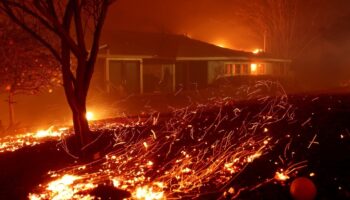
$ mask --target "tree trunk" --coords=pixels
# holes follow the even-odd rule
[[[14,126],[14,103],[15,103],[13,99],[13,94],[14,93],[10,92],[8,94],[8,101],[9,117],[9,128],[10,128]]]
[[[90,128],[89,127],[88,122],[86,118],[86,106],[85,102],[81,102],[77,101],[78,106],[77,104],[78,109],[72,109],[73,111],[73,124],[75,133],[80,139],[81,147],[82,149],[92,141]]]

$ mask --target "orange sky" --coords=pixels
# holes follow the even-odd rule
[[[261,38],[257,38],[248,27],[240,24],[233,16],[234,7],[230,1],[224,0],[160,0],[120,0],[111,7],[106,21],[104,34],[108,36],[115,29],[124,30],[149,31],[156,32],[167,32],[181,34],[185,34],[193,38],[216,44],[222,44],[226,47],[231,48],[249,50],[257,48],[262,48],[263,42]]]
[[[181,34],[185,34],[193,38],[235,49],[250,50],[263,47],[263,38],[255,33],[250,29],[249,24],[244,23],[235,15],[237,8],[242,0],[119,0],[111,6],[105,25],[104,36],[107,37],[115,30],[131,30],[140,31],[167,32]],[[320,0],[318,4],[327,8],[326,10],[333,15],[338,15],[341,13],[349,12],[350,0],[336,0],[330,1],[324,0]],[[311,8],[304,8],[308,10]]]

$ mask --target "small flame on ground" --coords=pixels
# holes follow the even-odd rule
[[[56,129],[54,126],[52,126],[45,130],[38,130],[37,132],[33,133],[30,132],[13,136],[7,136],[3,138],[0,138],[0,153],[5,152],[13,152],[17,150],[26,146],[34,146],[49,140],[57,140],[61,138],[64,133],[69,129],[64,127]]]
[[[279,181],[285,181],[289,179],[290,177],[282,171],[280,172],[276,172],[276,173],[274,178]]]
[[[161,200],[166,199],[163,191],[154,191],[154,187],[144,186],[142,187],[138,187],[135,192],[134,197],[135,198],[141,200]]]

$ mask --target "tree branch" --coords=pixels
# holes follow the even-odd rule
[[[2,10],[16,23],[23,29],[29,33],[36,39],[44,46],[49,49],[49,50],[55,58],[59,61],[61,61],[61,58],[59,54],[52,45],[50,45],[47,41],[31,28],[28,26],[17,17],[16,16],[10,8],[3,2],[3,6],[5,7],[0,8]]]

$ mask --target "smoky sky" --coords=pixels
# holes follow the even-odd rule
[[[234,7],[230,1],[215,0],[121,0],[112,6],[108,15],[105,26],[105,36],[109,36],[109,33],[115,30],[127,30],[138,31],[161,32],[181,34],[185,34],[193,38],[217,44],[225,44],[225,46],[232,48],[255,48],[262,45],[262,41],[253,35],[248,27],[241,24],[233,17]]]
[[[242,0],[120,0],[111,6],[107,18],[104,30],[103,40],[108,37],[113,37],[113,31],[120,30],[155,32],[160,32],[180,34],[184,34],[193,38],[216,44],[221,44],[229,48],[246,50],[250,50],[263,47],[263,39],[255,33],[249,23],[243,21],[235,15],[237,10],[242,2]],[[334,17],[335,19],[350,12],[350,1],[346,0],[336,0],[332,1],[321,0],[315,1],[315,6],[323,6],[327,12],[326,18]],[[313,7],[307,8],[312,12]],[[313,0],[304,0],[307,2]]]

